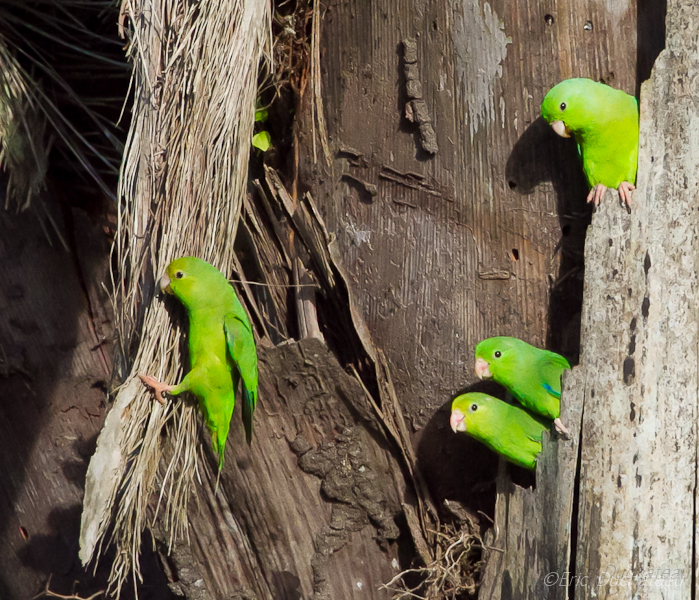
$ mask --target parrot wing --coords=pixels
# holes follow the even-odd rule
[[[568,361],[560,355],[553,353],[547,353],[539,362],[539,369],[542,385],[547,392],[555,397],[560,399],[561,395],[561,378],[562,374],[565,370],[570,368]]]
[[[238,381],[242,376],[243,384],[243,400],[242,404],[243,420],[247,442],[250,443],[252,438],[253,418],[253,413],[256,408],[258,381],[257,356],[253,333],[249,322],[246,317],[241,318],[233,313],[227,313],[224,318],[224,327],[228,349],[230,355],[237,368],[237,372],[233,373],[234,390],[237,390]]]

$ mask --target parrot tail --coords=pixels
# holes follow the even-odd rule
[[[249,446],[252,440],[253,426],[253,413],[256,405],[257,397],[257,391],[249,391],[245,385],[243,385],[243,392],[242,415],[246,436],[246,440]]]
[[[213,449],[218,453],[219,459],[218,468],[219,472],[222,470],[224,462],[225,454],[225,447],[226,443],[227,433],[222,436],[215,432],[214,437]]]

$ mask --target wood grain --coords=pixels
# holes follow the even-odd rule
[[[545,434],[542,452],[537,461],[536,487],[527,489],[515,485],[507,475],[506,469],[502,468],[498,478],[498,495],[495,514],[495,525],[486,537],[485,566],[478,597],[496,600],[513,598],[550,599],[567,600],[568,583],[576,573],[571,565],[572,517],[576,493],[576,476],[583,405],[583,386],[585,379],[582,367],[577,367],[564,375],[563,393],[566,400],[561,412],[561,418],[571,432],[571,440]]]
[[[541,100],[551,86],[568,76],[589,76],[633,92],[635,83],[635,3],[622,1],[610,3],[610,12],[590,8],[586,2],[528,3],[481,3],[468,1],[431,4],[383,1],[367,6],[360,2],[330,3],[323,27],[323,87],[330,141],[335,157],[331,170],[313,162],[311,151],[302,156],[302,170],[340,247],[345,266],[376,344],[386,352],[401,401],[416,430],[425,426],[438,407],[458,389],[473,381],[473,347],[481,338],[498,334],[514,335],[576,356],[582,275],[582,243],[588,218],[583,200],[585,189],[573,147],[555,136],[537,120]],[[416,128],[402,115],[406,101],[402,39],[415,37],[422,91],[438,139],[439,151],[434,157],[421,152]],[[376,186],[377,196],[368,196],[346,174]],[[592,18],[594,30],[585,31],[585,22]],[[311,145],[308,133],[301,151]]]
[[[595,216],[587,239],[582,362],[587,370],[582,444],[577,573],[589,576],[589,584],[576,592],[576,598],[611,598],[620,593],[647,598],[687,598],[693,594],[694,532],[688,525],[696,518],[697,371],[698,311],[697,261],[699,220],[696,209],[699,162],[699,111],[695,100],[699,69],[696,33],[685,24],[699,21],[699,10],[694,2],[675,1],[668,4],[667,48],[658,58],[651,78],[641,89],[641,135],[638,189],[630,217],[610,199]]]
[[[445,497],[458,498],[473,509],[488,507],[487,492],[494,473],[476,449],[449,443],[446,405],[456,391],[474,386],[473,352],[476,342],[491,335],[510,335],[556,350],[577,361],[583,274],[583,246],[590,213],[583,200],[587,192],[574,144],[556,137],[539,116],[540,103],[548,89],[566,77],[582,76],[604,81],[633,94],[636,88],[637,6],[633,0],[617,0],[601,5],[576,0],[538,3],[464,0],[447,3],[377,2],[370,5],[353,1],[330,4],[324,20],[322,53],[324,98],[333,164],[314,163],[310,133],[302,139],[301,172],[317,199],[329,230],[335,235],[343,265],[375,344],[386,353],[400,403],[411,425],[421,468],[438,504]],[[548,571],[574,570],[569,566],[577,439],[561,450],[559,440],[548,445],[536,491],[520,489],[504,474],[497,479],[496,538],[506,552],[489,552],[482,597],[540,597],[544,591],[564,597],[566,589],[541,588]],[[417,74],[440,151],[432,156],[421,151],[419,131],[403,114],[407,100],[403,39],[417,40]],[[567,410],[579,421],[583,398],[570,394]],[[553,522],[540,516],[560,511]],[[368,184],[376,187],[376,195],[364,193]]]

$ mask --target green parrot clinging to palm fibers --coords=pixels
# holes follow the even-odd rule
[[[598,205],[607,187],[617,188],[621,199],[630,207],[631,191],[635,189],[637,170],[639,138],[639,112],[637,99],[622,91],[592,80],[583,78],[566,79],[553,87],[544,98],[541,108],[542,116],[552,127],[557,134],[563,137],[574,137],[590,189],[587,201]]]
[[[189,321],[188,341],[191,369],[178,385],[167,385],[148,375],[140,375],[141,380],[154,390],[156,398],[163,404],[163,392],[175,395],[188,391],[196,396],[213,438],[213,446],[219,456],[219,473],[223,465],[225,446],[235,402],[235,395],[242,378],[242,416],[248,444],[252,441],[253,413],[257,402],[258,386],[257,354],[251,324],[233,288],[219,270],[203,260],[193,257],[182,257],[171,262],[159,282],[161,290],[177,297],[186,309]]]

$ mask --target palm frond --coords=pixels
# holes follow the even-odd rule
[[[115,123],[124,97],[113,97],[109,104],[102,101],[97,105],[91,101],[91,95],[103,87],[105,81],[113,81],[112,87],[120,90],[128,75],[128,67],[115,34],[114,21],[118,13],[112,2],[81,2],[74,0],[4,0],[0,5],[0,85],[0,141],[3,151],[0,164],[9,175],[6,208],[26,209],[44,185],[46,176],[54,164],[52,151],[66,158],[61,172],[70,171],[72,178],[86,180],[103,195],[116,201],[114,190],[123,148]],[[111,36],[100,31],[108,27],[113,29]],[[107,114],[114,115],[114,122],[108,118]]]

